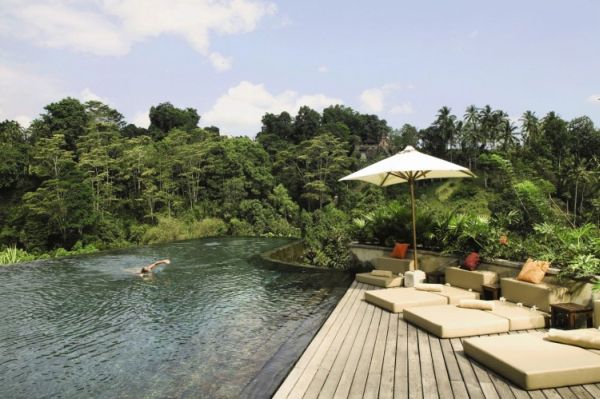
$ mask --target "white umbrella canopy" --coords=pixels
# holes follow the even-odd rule
[[[404,150],[392,156],[364,168],[339,180],[341,181],[350,180],[359,180],[374,184],[383,187],[395,184],[404,183],[409,183],[411,195],[413,233],[413,256],[415,268],[418,268],[416,237],[416,211],[415,206],[414,183],[417,180],[440,178],[462,178],[475,176],[469,169],[435,157],[419,152],[411,146],[407,146]]]

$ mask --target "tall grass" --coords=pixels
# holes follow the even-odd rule
[[[6,265],[28,261],[35,259],[35,256],[13,246],[0,251],[0,265]]]

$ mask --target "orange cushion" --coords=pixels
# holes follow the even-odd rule
[[[405,258],[409,247],[409,244],[400,243],[396,243],[393,250],[391,254],[392,257],[403,259]]]
[[[480,257],[478,253],[476,252],[471,252],[465,259],[463,263],[463,267],[468,270],[473,271],[477,268],[480,262]]]
[[[517,280],[528,282],[535,284],[539,284],[543,279],[550,266],[550,263],[546,261],[535,261],[530,258],[524,263],[522,269],[517,277]]]

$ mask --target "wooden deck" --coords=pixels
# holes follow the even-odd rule
[[[319,331],[275,394],[274,398],[480,398],[522,398],[543,399],[600,398],[600,384],[583,385],[544,390],[524,391],[468,358],[463,353],[461,339],[440,339],[405,322],[400,314],[393,314],[367,303],[363,299],[365,290],[379,288],[354,282]]]

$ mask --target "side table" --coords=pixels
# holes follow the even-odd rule
[[[500,284],[485,284],[481,286],[482,290],[482,295],[483,299],[488,300],[498,300],[501,296],[501,289]]]
[[[585,316],[586,318],[587,327],[593,327],[593,310],[592,308],[573,303],[559,303],[557,304],[551,304],[551,325],[556,328],[573,329],[576,327],[576,320],[579,315]]]

